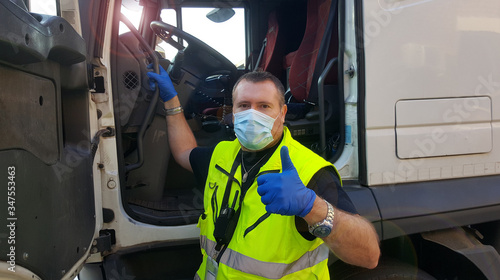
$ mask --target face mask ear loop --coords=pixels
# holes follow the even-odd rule
[[[280,110],[279,114],[278,115],[274,120],[274,123],[280,116],[282,111]]]

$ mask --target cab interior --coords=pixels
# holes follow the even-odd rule
[[[178,165],[171,156],[162,101],[157,98],[158,94],[149,87],[146,73],[151,70],[148,66],[158,64],[169,72],[184,110],[184,114],[199,146],[215,145],[218,141],[235,139],[232,124],[231,91],[236,80],[245,72],[262,70],[271,72],[281,80],[287,90],[285,96],[288,112],[285,122],[295,139],[332,162],[341,154],[344,141],[344,103],[342,84],[343,72],[338,70],[343,63],[339,55],[343,35],[339,33],[339,0],[222,1],[140,1],[124,0],[114,7],[117,15],[113,31],[111,67],[115,117],[120,166],[123,205],[128,214],[136,220],[151,224],[170,226],[196,223],[203,210],[203,182],[197,182],[193,175]],[[98,75],[95,79],[99,88]]]

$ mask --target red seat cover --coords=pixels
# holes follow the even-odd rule
[[[321,44],[329,16],[331,0],[308,0],[306,29],[301,43],[297,51],[287,55],[286,60],[290,64],[289,83],[291,92],[295,99],[300,102],[307,100],[313,80],[314,69],[316,65],[318,52]],[[333,34],[336,34],[337,24],[335,23],[329,48],[328,59],[337,56],[337,38]],[[331,71],[331,75],[330,82],[335,79],[335,71]]]
[[[281,38],[280,29],[276,13],[276,10],[270,13],[268,20],[268,31],[266,37],[267,42],[264,51],[261,63],[260,63],[259,67],[266,71],[270,72],[279,77],[282,71],[281,64],[281,60],[284,55],[283,46],[283,41]]]

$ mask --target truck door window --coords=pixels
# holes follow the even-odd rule
[[[139,6],[138,2],[137,5],[131,5],[130,2],[127,6],[123,5],[121,7],[121,13],[134,25],[137,30],[138,30],[142,12],[142,6]],[[124,33],[129,32],[129,30],[124,23],[120,22],[119,29],[119,34],[123,34]]]
[[[217,23],[210,20],[205,16],[214,8],[195,8],[189,7],[181,9],[182,15],[182,29],[186,32],[201,40],[219,52],[236,65],[237,68],[244,68],[246,55],[245,50],[245,31],[244,8],[234,8],[235,14],[228,21]],[[175,10],[163,9],[161,15],[161,20],[175,26]],[[173,58],[177,52],[174,48],[173,54],[165,58]],[[163,46],[168,44],[162,44],[161,47],[164,48]]]
[[[158,37],[157,37],[155,50],[159,52],[164,58],[171,60],[174,58],[178,51],[178,50],[169,44],[165,42]],[[177,26],[177,15],[175,10],[173,9],[162,9],[160,16],[161,20],[162,21],[173,26]],[[187,46],[187,42],[183,42],[183,46]],[[179,40],[175,37],[177,36],[173,36],[174,40],[178,41]]]
[[[57,16],[57,11],[56,0],[31,0],[29,3],[29,8],[30,12],[41,14],[43,14]]]

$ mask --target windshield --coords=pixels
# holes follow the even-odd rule
[[[210,20],[205,16],[214,8],[190,8],[182,8],[182,22],[183,30],[204,42],[216,50],[223,55],[239,68],[244,68],[246,55],[245,52],[245,33],[244,8],[234,8],[235,15],[228,20],[224,22],[217,23]],[[161,20],[175,26],[176,18],[175,10],[170,9],[164,9],[161,13]],[[170,59],[174,57],[178,50],[161,41],[158,46],[164,51],[166,58]]]

